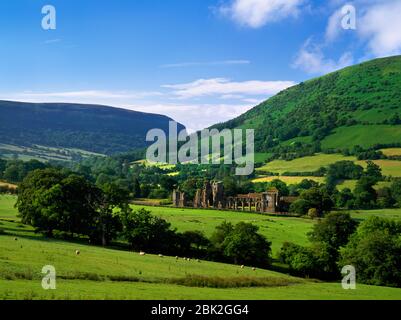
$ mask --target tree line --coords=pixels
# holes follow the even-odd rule
[[[348,213],[332,212],[316,224],[308,236],[311,243],[309,246],[301,246],[290,242],[284,243],[279,254],[279,260],[288,266],[292,273],[300,276],[317,278],[325,280],[335,280],[341,278],[341,271],[344,266],[351,265],[355,268],[358,282],[371,285],[401,287],[401,222],[373,216],[359,224]]]

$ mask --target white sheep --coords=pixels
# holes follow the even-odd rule
[[[161,254],[157,255],[161,258],[165,257]]]
[[[80,255],[80,251],[78,250],[76,250],[75,253],[76,255]]]
[[[244,269],[246,267],[243,265],[241,265],[241,269]]]
[[[146,253],[141,251],[139,254],[141,255],[139,256],[145,256],[146,254]]]

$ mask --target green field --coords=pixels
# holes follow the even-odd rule
[[[342,182],[337,186],[337,188],[340,192],[341,191],[347,188],[353,191],[355,189],[357,182],[357,180],[346,180]],[[389,187],[391,186],[391,182],[389,181],[380,181],[374,187],[374,189],[378,190],[385,187]]]
[[[78,243],[47,239],[33,232],[32,228],[21,225],[16,217],[16,211],[13,207],[15,196],[0,196],[0,229],[4,230],[0,237],[0,299],[146,299],[171,299],[175,300],[186,299],[221,299],[244,300],[248,299],[265,300],[296,299],[307,300],[330,299],[401,299],[401,289],[358,285],[356,291],[343,290],[340,283],[328,283],[291,277],[287,275],[267,270],[253,270],[249,265],[242,269],[238,266],[211,262],[179,259],[152,255],[141,256],[135,252],[104,248]],[[281,233],[289,235],[289,240],[306,242],[303,232],[310,228],[311,221],[292,218],[279,218],[240,213],[168,208],[150,208],[156,214],[165,217],[181,230],[201,229],[210,235],[214,226],[224,220],[235,222],[242,221],[249,221],[261,226],[264,234],[281,241],[285,238]],[[47,291],[41,288],[41,268],[46,265],[51,265],[56,268],[57,278],[57,289]],[[187,279],[202,279],[202,284],[190,282]],[[76,249],[80,251],[80,255],[75,254]]]
[[[83,150],[74,148],[58,148],[42,146],[38,145],[26,146],[20,146],[0,143],[0,158],[9,159],[13,159],[16,157],[20,160],[25,161],[36,160],[44,162],[51,160],[60,161],[69,161],[73,160],[73,157],[78,155],[84,158],[91,156],[104,156],[104,155]]]
[[[364,220],[371,216],[376,216],[391,219],[397,220],[401,220],[401,209],[397,208],[398,209],[386,209],[366,210],[354,210],[350,211],[352,217],[358,220]]]
[[[253,180],[251,181],[254,183],[272,182],[274,180],[278,179],[284,182],[288,185],[293,184],[297,184],[301,182],[306,179],[315,181],[319,183],[324,183],[325,179],[324,177],[301,176],[300,176],[270,176],[266,177],[260,177]]]
[[[373,162],[380,166],[382,170],[383,175],[388,176],[397,177],[401,177],[401,161],[389,160],[374,160]],[[366,161],[357,161],[357,164],[362,165],[360,166],[366,167]]]
[[[401,289],[358,285],[356,290],[343,290],[339,283],[319,283],[307,282],[300,284],[282,287],[244,288],[231,289],[197,288],[166,284],[115,282],[101,282],[77,280],[73,281],[59,280],[57,284],[57,290],[51,291],[45,291],[40,286],[40,282],[22,280],[14,281],[8,281],[0,280],[0,299],[22,299],[27,300],[32,299],[51,300],[55,299],[70,300],[184,300],[401,300]]]
[[[271,153],[255,153],[255,163],[262,163],[267,161],[272,155]]]
[[[4,218],[9,219],[16,219],[17,214],[18,212],[16,208],[14,208],[14,205],[16,201],[16,197],[15,196],[7,195],[0,195],[0,219]]]
[[[256,169],[256,172],[260,171],[282,174],[286,172],[314,172],[322,167],[326,167],[338,161],[352,161],[359,165],[365,167],[367,166],[366,161],[359,161],[354,157],[351,156],[347,157],[340,154],[318,154],[316,155],[299,158],[291,161],[277,160],[270,162],[261,167]],[[401,177],[401,161],[391,160],[387,160],[374,160],[373,162],[381,167],[384,176]],[[394,148],[391,152],[396,152]],[[318,181],[318,177],[314,180]],[[285,179],[285,177],[279,177],[281,178]],[[299,177],[302,181],[302,177]]]
[[[322,148],[326,149],[347,148],[351,148],[356,145],[366,148],[371,147],[378,143],[385,144],[399,142],[401,134],[401,126],[379,125],[368,125],[370,126],[356,125],[358,126],[342,127],[335,129],[335,133],[325,138],[322,142]]]
[[[235,224],[239,222],[244,221],[256,225],[260,228],[259,232],[265,236],[268,240],[272,242],[272,250],[274,255],[278,252],[284,242],[289,241],[301,244],[307,244],[308,242],[306,234],[311,230],[314,222],[312,220],[296,218],[267,216],[263,215],[238,212],[193,209],[169,208],[159,207],[145,207],[153,214],[162,217],[171,223],[173,227],[177,228],[180,232],[198,230],[204,232],[208,237],[212,234],[216,226],[225,221]],[[142,206],[133,206],[134,209],[144,208]]]
[[[292,161],[278,160],[273,161],[260,168],[257,169],[257,171],[267,171],[275,173],[281,174],[285,172],[312,172],[316,171],[322,167],[324,167],[336,162],[345,160],[352,161],[356,161],[356,157],[346,157],[340,154],[317,154],[319,155],[305,157],[293,160]]]

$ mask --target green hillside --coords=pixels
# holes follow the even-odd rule
[[[6,157],[10,155],[21,154],[27,157],[34,158],[62,160],[70,160],[71,156],[78,155],[85,156],[85,152],[109,155],[145,148],[147,144],[145,139],[148,131],[155,128],[168,132],[170,118],[166,116],[133,111],[105,106],[93,105],[58,103],[28,103],[5,101],[0,101],[0,156]],[[179,124],[179,129],[185,128]]]
[[[266,152],[279,145],[285,146],[295,142],[306,144],[320,142],[322,149],[343,148],[350,148],[356,145],[368,147],[378,144],[386,144],[401,143],[401,83],[401,56],[374,60],[338,71],[316,79],[311,80],[290,88],[269,99],[236,119],[214,126],[219,129],[226,128],[250,128],[255,129],[256,149],[260,152]]]

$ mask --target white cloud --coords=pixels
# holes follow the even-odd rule
[[[213,78],[211,79],[200,79],[189,83],[170,85],[166,85],[162,86],[165,88],[174,89],[173,93],[178,97],[182,99],[215,95],[223,96],[232,95],[273,95],[297,83],[290,81],[255,81],[233,82],[228,79],[222,78]]]
[[[338,61],[331,59],[327,59],[324,55],[320,47],[312,43],[311,40],[308,40],[301,49],[297,56],[295,61],[293,67],[300,69],[310,74],[320,75],[329,73],[343,68],[349,66],[353,64],[353,58],[351,53],[347,52],[340,57]]]
[[[401,19],[399,18],[401,11],[401,0],[356,0],[352,2],[356,9],[357,19],[357,25],[356,32],[350,30],[357,38],[356,45],[364,51],[364,58],[380,57],[401,54]],[[331,3],[338,8],[330,17],[327,25],[325,37],[326,43],[332,42],[338,38],[341,33],[345,34],[340,22],[344,16],[341,12],[341,7],[349,2],[345,0],[336,0]]]
[[[233,0],[229,6],[225,5],[220,8],[220,12],[228,16],[241,25],[253,28],[260,28],[268,23],[278,21],[291,16],[295,16],[299,13],[301,4],[302,5],[305,0]]]
[[[116,91],[88,90],[81,91],[40,92],[27,91],[16,93],[0,94],[0,99],[10,99],[22,101],[43,102],[60,102],[66,101],[74,103],[107,103],[108,100],[116,102],[120,100],[139,99],[154,96],[160,96],[163,94],[157,91],[141,92]]]
[[[331,42],[335,40],[339,35],[343,29],[341,25],[341,21],[343,17],[342,10],[340,9],[338,10],[337,10],[330,16],[326,30],[325,38],[327,42]]]
[[[177,68],[190,67],[205,66],[234,65],[243,65],[250,64],[250,60],[225,60],[221,61],[201,62],[188,62],[169,64],[162,65],[159,67],[164,68]]]
[[[164,114],[185,125],[189,133],[194,132],[211,126],[218,123],[230,120],[242,114],[251,109],[255,105],[245,104],[166,104],[162,103],[160,104],[151,104],[144,106],[143,105],[129,106],[128,108],[133,110]]]
[[[224,100],[237,99],[243,99],[244,97],[243,95],[233,94],[227,94],[223,95],[219,98]]]
[[[375,5],[369,7],[363,12],[361,17],[358,22],[358,33],[367,43],[370,53],[377,57],[380,57],[399,54],[401,53],[401,21],[400,17],[401,11],[401,0],[388,0],[383,3]]]

